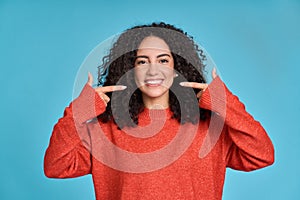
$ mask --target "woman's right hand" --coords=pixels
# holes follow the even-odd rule
[[[105,94],[108,92],[119,91],[123,90],[127,88],[127,86],[119,85],[114,85],[112,86],[107,86],[99,87],[95,88],[95,90],[103,101],[105,102],[105,105],[107,105],[107,104],[110,100],[110,98]],[[91,73],[88,73],[88,82],[87,82],[92,88],[93,82],[93,77]]]
[[[209,84],[205,83],[191,82],[180,82],[180,85],[184,87],[189,87],[197,89],[201,89],[200,90],[196,96],[200,99],[202,95],[202,94],[207,88]],[[216,68],[213,68],[212,73],[212,78],[214,79],[218,76],[216,70]]]

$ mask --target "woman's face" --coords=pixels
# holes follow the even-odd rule
[[[168,107],[169,93],[169,89],[173,83],[174,73],[174,61],[168,45],[166,44],[164,40],[154,36],[149,36],[144,39],[141,43],[138,49],[137,53],[137,57],[135,61],[135,80],[137,85],[142,92],[143,96],[143,100],[146,107],[150,107],[154,106],[158,104],[164,107]]]

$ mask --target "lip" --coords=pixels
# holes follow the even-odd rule
[[[163,81],[163,79],[146,79],[144,82],[146,86],[151,87],[156,87],[162,85]]]

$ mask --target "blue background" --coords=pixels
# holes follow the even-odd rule
[[[225,83],[246,105],[248,111],[261,122],[271,137],[276,149],[276,160],[274,165],[258,171],[247,173],[228,170],[224,190],[224,200],[241,199],[300,199],[300,144],[299,114],[300,110],[299,68],[300,38],[300,0],[202,1],[161,1],[157,0],[143,1],[29,1],[0,0],[0,58],[1,70],[0,77],[1,109],[0,172],[0,200],[15,199],[94,199],[94,194],[91,175],[74,179],[55,180],[46,178],[43,173],[43,156],[49,140],[53,126],[62,115],[64,109],[72,99],[73,84],[80,65],[93,48],[109,37],[134,25],[162,20],[182,28],[194,37],[197,42],[204,46],[214,60]]]

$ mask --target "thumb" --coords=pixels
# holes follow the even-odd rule
[[[91,73],[89,71],[88,73],[88,82],[87,82],[91,87],[93,84],[93,77]]]
[[[216,68],[214,67],[212,71],[212,77],[214,80],[217,76]]]

